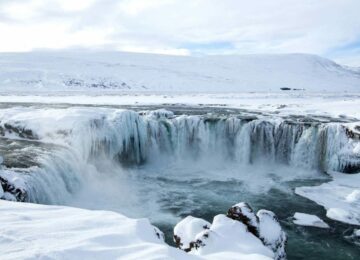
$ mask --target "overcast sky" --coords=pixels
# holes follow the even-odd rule
[[[360,66],[360,0],[187,0],[0,0],[0,51],[27,51],[43,49],[85,48],[185,55],[224,54],[282,53],[312,53],[331,58],[346,64]]]

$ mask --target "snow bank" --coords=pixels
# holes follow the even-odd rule
[[[130,219],[120,214],[108,211],[95,211],[59,206],[49,206],[34,204],[12,202],[0,200],[0,222],[2,226],[0,233],[0,259],[32,259],[45,258],[68,259],[207,259],[230,259],[259,260],[272,259],[273,254],[271,250],[263,245],[259,239],[248,232],[246,226],[223,215],[216,216],[209,230],[212,234],[206,242],[208,246],[202,249],[195,254],[188,254],[181,250],[169,246],[164,242],[162,232],[150,224],[147,219]],[[185,234],[196,233],[199,226],[208,222],[189,217],[183,220],[190,225],[192,232]]]
[[[324,58],[312,55],[301,54],[222,56],[194,57],[184,57],[148,54],[142,54],[111,52],[34,52],[21,54],[9,53],[0,54],[0,89],[4,90],[35,91],[73,90],[85,89],[98,90],[110,89],[126,91],[167,91],[204,92],[273,91],[281,88],[302,89],[309,91],[359,91],[360,79],[359,73],[354,70],[344,67]]]
[[[294,220],[293,222],[298,225],[305,226],[310,226],[322,228],[329,228],[329,225],[315,215],[300,213],[296,212],[294,215]]]
[[[319,186],[311,187],[299,187],[295,189],[295,193],[311,200],[324,207],[327,211],[326,216],[331,219],[354,225],[360,225],[360,198],[359,194],[360,188],[360,174],[344,174],[336,172],[329,172],[333,179],[331,182],[325,183]]]
[[[187,259],[187,255],[179,250],[168,246],[164,243],[161,232],[145,219],[130,219],[116,213],[104,211],[92,211],[74,208],[55,206],[48,206],[0,201],[0,221],[3,226],[0,233],[0,250],[2,259],[56,258],[61,259],[155,259]]]

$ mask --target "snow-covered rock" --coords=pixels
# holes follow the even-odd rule
[[[260,257],[264,259],[274,259],[274,253],[267,247],[263,244],[261,240],[248,231],[247,227],[242,223],[238,221],[230,219],[225,215],[221,214],[214,217],[213,221],[209,229],[201,232],[195,236],[194,241],[195,246],[193,248],[190,252],[191,254],[209,257],[216,259],[216,255],[222,252],[230,252],[233,256],[238,255],[237,259],[248,259],[252,257]]]
[[[287,239],[285,233],[282,229],[274,213],[266,210],[259,210],[256,215],[247,203],[242,202],[235,205],[229,209],[227,215],[218,215],[214,217],[212,224],[197,218],[189,217],[178,223],[174,230],[174,239],[179,248],[196,255],[207,256],[212,255],[219,250],[233,252],[233,254],[240,253],[252,254],[256,252],[261,252],[265,255],[274,259],[286,259],[286,255],[285,248]],[[247,259],[245,255],[243,259]]]
[[[194,57],[183,57],[162,55],[113,52],[34,52],[21,54],[9,53],[0,55],[0,90],[42,91],[91,89],[96,90],[148,91],[193,92],[203,92],[270,91],[280,91],[280,89],[304,89],[308,91],[359,91],[360,76],[357,71],[341,66],[330,60],[313,55],[301,54],[259,55],[237,55]]]
[[[273,212],[266,210],[259,210],[255,216],[255,214],[252,209],[247,203],[242,202],[235,205],[228,210],[227,216],[230,218],[241,222],[247,226],[247,230],[257,237],[260,238],[264,245],[271,249],[275,255],[274,259],[286,259],[286,255],[285,248],[287,242],[287,238],[285,232],[283,231],[277,218]]]
[[[276,216],[273,212],[266,210],[258,210],[257,215],[259,222],[259,238],[263,241],[264,245],[271,249],[275,255],[274,259],[282,260],[286,259],[286,252],[285,248],[287,243],[287,238],[286,234],[282,229],[280,224]]]
[[[3,198],[7,200],[14,201],[26,201],[27,199],[27,191],[25,183],[23,179],[15,172],[11,170],[5,169],[1,169],[0,167],[0,185],[5,193],[4,192]],[[0,198],[2,197],[1,195]]]
[[[293,222],[298,225],[305,226],[310,226],[322,228],[330,228],[328,227],[330,226],[317,216],[315,215],[308,214],[296,212],[294,215],[294,219]]]
[[[187,216],[174,227],[174,240],[178,248],[188,252],[194,245],[191,244],[196,236],[198,234],[205,230],[209,229],[211,225],[210,223],[202,219],[193,217],[191,216]]]
[[[250,232],[257,237],[259,237],[259,222],[258,218],[255,214],[252,209],[247,203],[241,202],[231,207],[228,211],[227,216],[232,219],[242,222],[247,228],[249,232]]]

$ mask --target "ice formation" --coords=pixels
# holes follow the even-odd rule
[[[322,228],[330,228],[328,227],[330,226],[317,216],[315,215],[308,214],[296,212],[294,215],[294,220],[293,222],[298,225],[305,226],[310,226]]]

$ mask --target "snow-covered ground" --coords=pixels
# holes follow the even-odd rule
[[[346,223],[356,225],[360,225],[360,173],[350,175],[336,172],[330,172],[329,174],[333,177],[333,181],[314,187],[300,187],[295,190],[297,194],[312,200],[326,208],[327,212],[326,216],[329,218]]]
[[[34,52],[21,54],[9,53],[0,53],[0,90],[37,91],[84,90],[94,90],[113,89],[125,91],[172,91],[195,92],[233,92],[256,91],[278,91],[282,88],[301,89],[312,92],[346,91],[358,92],[360,84],[360,74],[358,70],[342,66],[319,56],[303,54],[261,55],[186,57],[159,55],[112,52]]]
[[[0,245],[1,259],[37,259],[42,258],[65,259],[182,259],[191,258],[180,250],[170,247],[163,242],[162,233],[145,219],[130,219],[117,213],[106,211],[92,211],[74,208],[55,206],[48,206],[24,203],[8,202],[0,200],[0,207],[1,211],[0,218],[3,225],[0,234]]]

